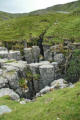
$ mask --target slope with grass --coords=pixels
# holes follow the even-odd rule
[[[10,100],[9,97],[0,98],[0,105],[4,105],[2,104],[9,106],[12,110],[12,112],[8,114],[5,114],[0,116],[0,120],[29,120],[27,119],[32,120],[59,120],[57,119],[64,120],[80,120],[80,82],[78,82],[75,86],[74,88],[67,88],[59,90],[56,90],[49,93],[40,98],[37,98],[35,102],[28,103],[24,105],[21,105],[21,104]]]
[[[49,7],[45,9],[40,10],[31,12],[30,14],[46,14],[50,12],[60,12],[61,11],[65,13],[66,12],[71,12],[78,9],[80,10],[80,0],[79,0],[65,4],[61,4],[50,7]]]
[[[44,44],[47,43],[52,44],[54,42],[59,42],[57,43],[63,42],[64,39],[71,40],[73,40],[77,42],[80,42],[80,16],[70,15],[72,14],[68,15],[66,16],[68,17],[64,17],[60,22],[57,18],[56,24],[55,22],[47,31],[44,37]]]

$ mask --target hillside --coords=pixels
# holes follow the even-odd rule
[[[79,1],[75,1],[70,3],[65,4],[61,4],[50,7],[47,8],[42,10],[34,11],[30,14],[43,14],[51,12],[65,12],[63,13],[71,12],[77,9],[80,9],[80,0],[77,0]]]
[[[57,119],[64,120],[80,120],[80,91],[79,93],[80,89],[80,82],[78,82],[75,86],[74,88],[66,88],[61,90],[53,91],[47,94],[42,97],[36,99],[36,101],[29,103],[24,104],[26,105],[21,105],[20,103],[13,101],[10,100],[9,97],[0,98],[0,105],[4,104],[5,105],[9,106],[12,110],[12,112],[7,114],[5,114],[1,116],[0,115],[0,120],[28,120],[26,119],[33,120],[59,120]]]

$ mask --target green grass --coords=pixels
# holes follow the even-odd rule
[[[56,42],[60,43],[61,42],[62,43],[64,39],[70,40],[74,40],[76,42],[80,42],[80,16],[66,15],[68,16],[64,16],[64,18],[59,21],[57,18],[57,24],[53,24],[47,31],[44,37],[44,43],[43,41],[44,45],[47,41],[47,43],[51,43],[52,44],[51,42]]]
[[[78,82],[75,86],[74,88],[67,88],[60,90],[53,91],[43,96],[44,97],[37,98],[35,102],[30,103],[26,103],[26,105],[22,105],[16,102],[10,100],[8,97],[0,98],[0,105],[6,105],[12,109],[12,112],[8,114],[5,114],[0,116],[0,120],[57,120],[57,118],[60,118],[60,120],[80,120],[80,82]]]

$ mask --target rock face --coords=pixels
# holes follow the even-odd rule
[[[47,65],[43,65],[39,67],[40,73],[40,89],[44,88],[45,86],[50,84],[54,79],[54,67],[52,65],[46,64]]]
[[[4,61],[1,61],[0,77],[0,91],[1,89],[0,93],[4,94],[4,95],[8,94],[9,95],[8,93],[10,93],[10,89],[9,91],[8,88],[12,89],[14,91],[21,97],[25,95],[26,93],[22,87],[20,86],[20,82],[18,81],[22,80],[21,81],[25,79],[26,77],[27,62],[21,61],[16,61],[10,60],[10,61],[6,59],[4,63]],[[12,99],[16,99],[14,95],[12,95]]]
[[[32,46],[32,48],[24,48],[24,56],[26,61],[22,61],[21,59],[22,59],[20,52],[21,51],[9,51],[5,48],[4,47],[0,47],[0,57],[4,58],[6,59],[0,59],[0,96],[8,95],[12,98],[10,99],[16,100],[20,98],[18,97],[33,98],[36,94],[37,92],[38,94],[40,90],[42,92],[40,93],[45,93],[46,91],[50,91],[50,89],[56,88],[56,87],[58,83],[60,88],[65,86],[67,85],[63,84],[64,82],[64,80],[60,79],[61,80],[53,81],[59,78],[61,78],[60,70],[60,64],[62,64],[65,62],[65,58],[63,54],[58,51],[56,53],[56,49],[59,47],[57,46],[48,47],[48,49],[45,49],[44,54],[44,59],[49,61],[45,61],[39,62],[40,52],[40,48],[37,46]],[[51,87],[47,87],[51,85]],[[56,62],[51,62],[54,61]],[[44,87],[47,86],[46,88]]]
[[[60,89],[65,88],[69,86],[67,82],[63,79],[62,78],[57,80],[56,80],[52,82],[50,86],[48,86],[44,87],[41,91],[40,89],[40,92],[36,94],[36,97],[42,96],[42,95],[47,93],[55,89]]]
[[[25,48],[24,51],[24,55],[27,62],[30,63],[39,62],[40,50],[41,49],[37,46],[32,46],[32,48]]]
[[[30,70],[27,70],[31,72],[28,73],[27,71],[27,76],[29,73],[29,78],[27,78],[32,80],[28,81],[29,91],[31,94],[32,92],[32,96],[33,96],[46,86],[49,86],[53,80],[54,81],[56,79],[57,79],[58,74],[57,70],[59,69],[58,66],[58,64],[54,62],[52,65],[51,63],[47,61],[43,61],[39,63],[34,63],[28,64],[28,69]]]

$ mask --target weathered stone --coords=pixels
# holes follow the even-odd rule
[[[17,94],[12,90],[8,88],[4,88],[0,89],[0,97],[2,97],[7,95],[11,97],[11,99],[16,100],[20,99],[19,98],[19,95]]]
[[[22,58],[20,52],[21,51],[11,51],[13,50],[9,51],[9,59],[21,60]]]
[[[0,106],[0,115],[7,113],[10,113],[12,111],[8,106],[4,105]]]
[[[54,79],[54,67],[52,65],[46,64],[48,65],[43,65],[39,67],[40,73],[40,84],[39,82],[40,89],[44,88],[45,86],[50,84]]]
[[[45,51],[44,54],[44,59],[49,61],[53,61],[53,58],[54,54],[49,50],[51,49],[49,49]]]
[[[7,59],[0,59],[0,68],[9,60]]]
[[[55,89],[58,89],[68,87],[68,83],[63,79],[62,78],[57,80],[56,80],[51,83],[51,87]]]
[[[8,71],[10,72],[5,72],[3,73],[3,77],[7,79],[10,87],[11,88],[15,90],[16,89],[19,87],[19,80],[18,73],[14,71]]]
[[[61,53],[57,54],[55,54],[54,57],[54,61],[58,63],[59,64],[64,64],[65,60],[65,58],[63,54]]]
[[[41,49],[37,46],[32,46],[32,48],[24,48],[24,55],[27,62],[30,63],[39,62],[40,50]]]
[[[0,76],[0,88],[1,88],[5,87],[8,82],[8,80]]]
[[[25,48],[24,51],[24,55],[27,62],[27,63],[31,63],[34,62],[32,52],[32,48]]]
[[[8,58],[8,51],[0,51],[0,58]]]
[[[40,50],[41,49],[37,46],[32,46],[32,55],[33,53],[34,62],[39,62]]]
[[[4,47],[0,47],[0,51],[8,51],[8,49]]]

